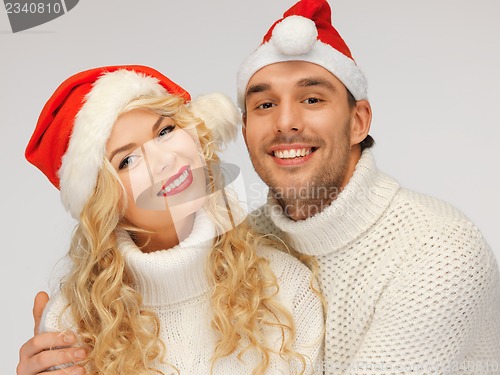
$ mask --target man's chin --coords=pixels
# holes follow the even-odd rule
[[[293,201],[299,200],[306,199],[309,193],[308,190],[308,186],[304,183],[298,183],[294,183],[278,185],[270,185],[270,191],[274,198],[278,200]]]

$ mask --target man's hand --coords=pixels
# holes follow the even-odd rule
[[[49,300],[49,297],[47,293],[42,291],[43,292],[38,292],[36,296],[35,296],[33,308],[34,326],[34,335],[37,335],[39,332],[40,324],[43,312]]]
[[[54,370],[49,372],[50,368],[68,363],[75,363],[84,359],[86,355],[85,349],[72,347],[76,342],[76,338],[74,334],[70,332],[58,332],[38,333],[41,319],[43,311],[49,299],[47,293],[43,292],[39,292],[35,297],[33,309],[34,325],[34,336],[25,343],[21,348],[19,354],[19,362],[17,368],[17,375],[28,375],[41,374],[60,375],[64,374],[77,375],[81,375],[85,374],[84,368],[76,366],[67,367],[62,369]]]

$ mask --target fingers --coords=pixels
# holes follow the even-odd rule
[[[52,370],[53,367],[78,362],[84,359],[86,355],[85,350],[78,348],[64,348],[62,349],[49,350],[41,352],[30,358],[23,358],[22,354],[17,369],[17,375],[24,375],[45,374],[49,375],[66,374],[82,375],[86,372],[83,367],[75,366],[66,367],[56,370]],[[50,368],[52,371],[48,372]]]
[[[49,297],[47,293],[42,291],[42,292],[37,293],[37,294],[34,300],[33,310],[34,324],[34,334],[37,335],[39,331],[40,322],[42,317],[43,311],[49,299]]]
[[[76,366],[66,368],[48,372],[44,372],[36,375],[82,375],[86,374],[85,368]]]
[[[58,332],[41,333],[33,337],[22,346],[19,353],[18,375],[30,375],[42,373],[52,367],[70,363],[76,363],[82,361],[86,356],[85,350],[81,348],[68,347],[76,343],[76,338],[74,334],[70,332],[62,333]],[[76,367],[72,367],[72,371],[79,371]],[[58,374],[55,372],[50,372],[51,375]],[[65,368],[64,371],[69,371],[69,368]]]
[[[19,375],[76,375],[84,375],[87,373],[83,367],[76,366],[66,367],[61,369],[39,372],[35,372],[27,366],[23,366],[23,364],[19,363],[16,374]]]
[[[76,366],[72,366],[72,367],[62,369],[48,372],[45,372],[38,375],[82,375],[86,374],[85,368]]]

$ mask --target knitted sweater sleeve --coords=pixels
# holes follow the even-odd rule
[[[69,315],[69,311],[66,307],[66,300],[59,291],[55,293],[50,297],[49,301],[44,310],[41,321],[40,328],[40,332],[57,332],[66,330],[70,330],[74,328],[74,326],[71,322]]]
[[[52,294],[44,310],[40,324],[40,332],[61,332],[69,330],[73,330],[75,333],[74,326],[70,321],[69,313],[66,307],[66,301],[60,291]],[[73,365],[73,363],[66,363],[58,366],[52,367],[48,370],[56,370],[65,368]]]
[[[408,252],[376,303],[370,327],[351,363],[348,374],[450,373],[471,374],[500,374],[500,321],[497,315],[500,311],[500,298],[498,266],[493,254],[475,226],[466,220],[458,219],[452,222],[433,223],[426,235],[415,236],[416,242]],[[490,337],[489,342],[476,339],[480,337]]]

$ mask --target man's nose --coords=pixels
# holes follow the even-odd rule
[[[286,133],[293,132],[298,132],[302,131],[303,127],[296,105],[292,103],[283,102],[278,105],[277,110],[277,117],[275,123],[276,132]]]

